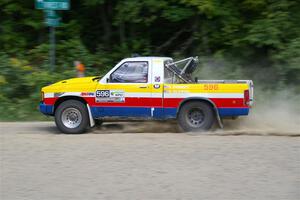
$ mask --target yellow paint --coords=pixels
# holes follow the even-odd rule
[[[172,93],[242,93],[248,88],[248,84],[244,83],[211,83],[189,84],[159,84],[160,86],[158,89],[154,88],[154,84],[141,83],[131,84],[122,84],[114,83],[102,84],[97,81],[93,81],[93,77],[86,77],[84,78],[75,78],[62,81],[56,83],[49,86],[43,88],[42,90],[44,93],[59,92],[94,92],[97,90],[124,90],[124,92],[137,93],[162,93],[164,89],[166,93]]]
[[[156,64],[163,64],[163,60],[161,59],[155,59],[152,61]]]
[[[213,84],[207,83],[202,83],[198,84],[165,84],[165,90],[169,93],[218,93],[242,93],[245,91],[244,90],[248,89],[248,84],[244,83],[211,83]],[[209,87],[212,86],[214,87]]]
[[[114,84],[110,83],[105,85],[105,89],[110,90],[124,90],[125,92],[136,93],[149,93],[153,92],[157,93],[161,93],[163,92],[163,88],[162,85],[164,84],[160,84],[160,88],[158,89],[154,89],[154,84],[141,83],[131,84]],[[98,90],[100,86],[97,86],[97,88]]]
[[[92,81],[94,80],[92,79],[96,77],[83,77],[85,78],[74,78],[66,80],[60,81],[56,83],[42,88],[42,90],[44,93],[63,92],[94,92],[95,88],[98,83],[98,81]]]

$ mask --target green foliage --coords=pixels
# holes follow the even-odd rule
[[[43,11],[34,9],[34,0],[1,0],[0,5],[1,10],[0,27],[0,120],[9,119],[31,119],[40,116],[36,108],[40,96],[39,91],[41,87],[59,80],[76,76],[73,62],[78,59],[86,65],[88,75],[101,75],[106,72],[122,58],[130,56],[134,53],[138,53],[142,55],[173,56],[177,58],[194,55],[199,55],[202,61],[201,66],[196,75],[204,79],[251,79],[262,88],[269,89],[288,86],[300,92],[300,2],[291,0],[241,0],[146,0],[142,1],[136,0],[111,1],[107,0],[87,0],[71,1],[71,11],[58,11],[62,19],[62,25],[56,29],[56,67],[52,72],[49,65],[49,40],[48,29],[43,22]]]
[[[45,86],[63,79],[74,77],[75,73],[74,71],[65,71],[62,73],[46,71],[37,67],[30,66],[27,60],[20,59],[16,58],[10,58],[4,53],[0,53],[0,69],[1,73],[0,78],[0,99],[1,103],[0,108],[0,120],[15,120],[20,119],[24,120],[41,119],[47,119],[41,116],[38,111],[38,106],[40,99],[40,89]]]

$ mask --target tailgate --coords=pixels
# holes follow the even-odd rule
[[[247,82],[249,87],[249,106],[252,106],[254,102],[254,85],[252,80],[248,80]]]

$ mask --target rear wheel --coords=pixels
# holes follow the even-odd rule
[[[69,100],[65,101],[59,105],[55,112],[55,122],[59,130],[63,132],[64,133],[73,134],[77,134],[85,132],[88,126],[89,121],[89,117],[88,112],[86,107],[82,102],[75,100]]]
[[[212,126],[214,122],[215,119],[214,114],[212,107],[208,104],[204,102],[198,102],[194,102],[186,103],[180,110],[178,116],[178,122],[180,126],[184,131],[191,132],[196,132],[209,130]]]

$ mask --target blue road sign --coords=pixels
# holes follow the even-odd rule
[[[36,0],[35,3],[35,5],[36,9],[40,9],[55,10],[69,10],[70,8],[70,0]]]

